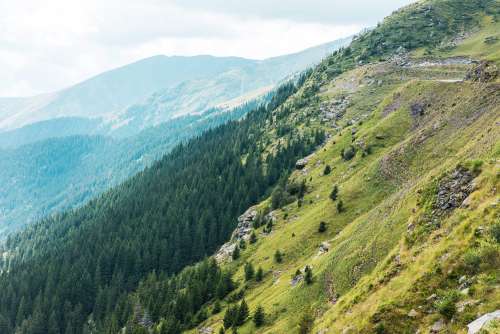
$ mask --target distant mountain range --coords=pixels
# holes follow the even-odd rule
[[[146,167],[182,141],[198,135],[209,128],[242,116],[252,107],[266,100],[275,85],[319,62],[326,56],[349,42],[348,38],[329,43],[294,54],[263,60],[254,60],[232,57],[221,58],[210,56],[180,57],[154,56],[102,74],[56,93],[26,98],[0,98],[0,238],[23,225],[57,211],[78,206],[89,199]]]
[[[217,105],[242,96],[271,89],[276,84],[291,74],[302,71],[311,66],[340,47],[348,44],[350,37],[305,50],[294,54],[262,60],[255,60],[233,57],[217,57],[209,56],[179,57],[155,56],[101,74],[59,92],[27,98],[0,98],[0,147],[13,147],[47,138],[81,134],[96,135],[126,136],[138,133],[142,129],[158,125],[170,119],[183,115],[203,112]]]

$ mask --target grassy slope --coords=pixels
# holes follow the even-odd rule
[[[277,333],[296,332],[299,319],[305,309],[311,308],[316,318],[314,332],[339,333],[350,326],[352,333],[372,333],[379,322],[383,323],[387,333],[414,333],[419,327],[424,334],[439,315],[433,310],[428,314],[417,308],[432,309],[424,299],[433,293],[456,288],[456,275],[462,254],[478,244],[492,244],[485,238],[478,240],[474,233],[478,226],[489,226],[498,216],[497,200],[499,140],[500,100],[498,83],[474,84],[469,82],[447,83],[438,80],[462,77],[467,66],[447,66],[405,69],[381,63],[358,68],[344,74],[333,82],[326,82],[318,94],[323,101],[349,93],[352,103],[340,124],[345,127],[339,134],[329,128],[333,136],[323,148],[319,149],[309,163],[307,176],[297,171],[291,179],[307,179],[308,191],[301,209],[294,203],[276,212],[278,221],[270,236],[259,235],[259,241],[245,250],[240,260],[226,265],[243,285],[243,264],[247,261],[263,268],[266,273],[263,283],[248,283],[245,295],[251,311],[261,304],[268,314],[268,325],[257,330],[249,320],[238,333]],[[477,179],[478,189],[471,195],[472,203],[469,209],[458,209],[442,222],[439,229],[423,236],[421,242],[410,247],[404,241],[408,223],[416,220],[427,210],[417,205],[422,196],[418,190],[427,188],[440,176],[453,170],[458,163],[480,158],[484,162],[483,171]],[[500,274],[498,268],[484,267],[476,282],[472,296],[461,296],[462,300],[481,299],[481,303],[456,316],[456,321],[447,325],[454,334],[464,332],[464,325],[473,315],[498,309]],[[498,63],[498,45],[484,45],[484,38],[498,33],[500,26],[486,17],[482,28],[451,51],[440,51],[435,56],[469,55],[473,57],[490,59]],[[352,118],[363,119],[362,125],[357,124],[356,142],[362,141],[373,146],[373,153],[363,158],[359,153],[350,163],[340,160],[340,151],[352,142],[351,127],[345,123]],[[291,286],[290,279],[297,269],[306,265],[313,266],[314,284]],[[324,127],[313,115],[317,105],[309,105],[290,117],[290,122],[300,123],[301,115],[310,119],[308,127]],[[339,185],[341,198],[347,211],[338,215],[334,204],[328,197],[334,183]],[[413,118],[408,111],[414,102],[425,102],[428,106],[423,117]],[[204,324],[218,330],[221,326],[222,312],[208,319]],[[328,253],[318,256],[318,245],[327,239],[332,246]],[[278,248],[284,252],[284,263],[273,263],[273,254]],[[328,222],[328,231],[322,235],[316,232],[320,221]],[[321,175],[326,163],[334,168],[329,176]],[[335,305],[327,301],[334,292],[341,297]],[[406,315],[413,308],[420,311],[413,321]],[[395,266],[395,255],[399,255],[399,265]],[[381,84],[368,84],[371,79]],[[380,134],[385,139],[375,139]],[[444,253],[451,254],[443,260]]]

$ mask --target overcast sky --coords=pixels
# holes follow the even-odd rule
[[[413,1],[407,0],[142,0],[0,0],[0,96],[27,96],[58,90],[110,69],[147,57],[159,54],[170,55],[186,55],[209,54],[219,56],[237,56],[260,59],[294,52],[355,33],[364,27],[372,26],[394,10]]]

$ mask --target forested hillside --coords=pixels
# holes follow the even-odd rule
[[[0,284],[0,332],[10,333],[104,333],[108,334],[247,333],[467,333],[467,325],[481,316],[500,310],[500,231],[498,203],[500,138],[499,34],[500,2],[493,0],[431,0],[415,3],[392,14],[374,29],[356,37],[350,46],[339,50],[301,78],[280,87],[269,102],[248,113],[242,120],[229,122],[179,146],[153,166],[81,208],[42,221],[9,238],[2,250]],[[492,321],[484,330],[493,334],[500,325]]]
[[[257,140],[263,136],[263,125],[268,122],[272,111],[297,90],[297,85],[290,83],[280,88],[270,102],[252,112],[243,121],[234,121],[207,132],[198,138],[178,147],[159,162],[117,188],[92,201],[84,207],[41,222],[7,240],[2,286],[8,287],[1,296],[3,320],[27,333],[45,333],[49,323],[62,331],[69,327],[77,333],[81,332],[89,315],[97,309],[112,310],[122,294],[136,288],[139,281],[153,271],[169,275],[210,254],[228,238],[235,226],[236,218],[244,209],[268,193],[270,188],[293,167],[295,160],[311,151],[323,141],[323,133],[309,131],[291,136],[289,144],[264,157],[262,148]],[[95,320],[100,326],[107,312],[94,312]]]

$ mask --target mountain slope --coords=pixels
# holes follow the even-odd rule
[[[485,42],[498,37],[499,2],[435,0],[415,4],[395,13],[372,31],[357,37],[350,47],[335,53],[295,85],[283,86],[269,105],[249,113],[245,119],[215,129],[181,147],[144,172],[81,209],[38,224],[9,240],[3,251],[0,300],[0,327],[8,333],[69,332],[138,333],[221,332],[232,327],[240,333],[405,333],[446,331],[464,333],[468,321],[498,308],[500,241],[498,220],[499,90],[497,47]],[[235,229],[231,239],[215,254],[220,263],[209,260],[181,270],[184,266],[214,252]],[[264,307],[260,317],[254,315],[259,305]]]
[[[13,130],[0,132],[0,158],[0,239],[4,239],[7,233],[53,213],[76,207],[148,166],[180,142],[201,134],[205,130],[231,119],[236,119],[270,96],[275,85],[286,77],[291,76],[317,62],[350,40],[346,39],[333,42],[290,55],[262,61],[204,56],[194,57],[154,57],[103,74],[56,94],[57,98],[39,97],[24,100],[30,108],[23,111],[22,99],[9,99],[0,114],[8,122],[10,109],[18,111],[13,117],[27,117],[27,122],[48,118]]]
[[[83,125],[81,130],[77,134],[110,134],[125,121],[119,115],[135,104],[147,104],[147,100],[162,94],[163,89],[167,91],[168,99],[174,102],[171,109],[156,111],[165,114],[163,120],[169,119],[171,114],[181,115],[194,111],[201,113],[220,102],[229,100],[257,89],[274,85],[288,76],[306,69],[342,46],[346,45],[350,39],[346,38],[302,51],[298,53],[261,61],[234,57],[218,57],[206,56],[180,57],[154,56],[104,73],[56,93],[29,98],[0,98],[0,131],[14,130],[30,124],[62,118],[101,120],[99,126],[91,132]],[[195,95],[200,102],[193,107],[186,106],[181,100],[187,95]],[[199,84],[207,86],[205,91],[189,90],[190,85],[196,88]],[[142,128],[159,125],[152,116],[153,121],[147,122]],[[219,96],[217,103],[208,98],[211,94]],[[8,142],[0,141],[0,146],[13,145],[12,141]],[[147,119],[150,115],[140,114],[141,119]],[[233,76],[232,80],[227,80],[227,76]]]

